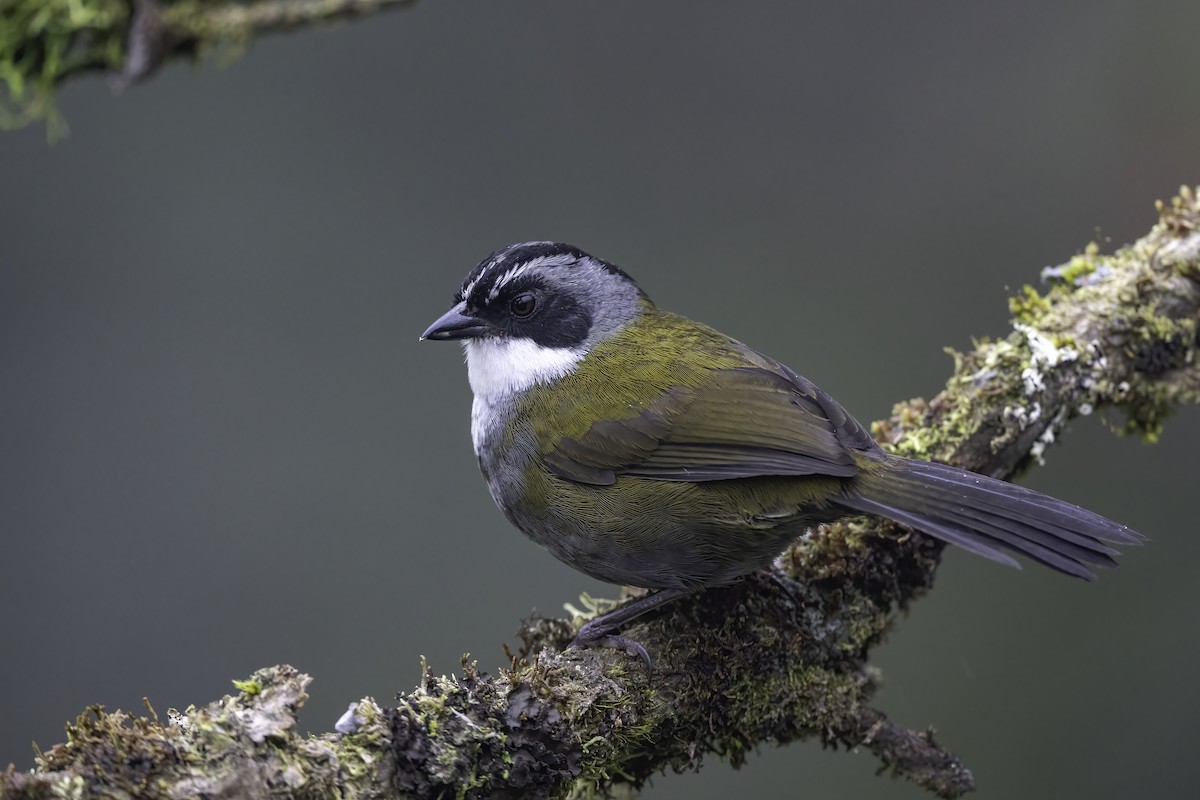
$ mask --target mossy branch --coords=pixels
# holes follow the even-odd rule
[[[493,678],[464,657],[461,677],[437,677],[426,667],[419,686],[387,709],[368,698],[354,705],[331,734],[305,738],[295,732],[295,715],[309,679],[288,667],[269,668],[238,684],[239,694],[159,720],[90,709],[68,729],[68,741],[38,756],[34,771],[0,774],[0,797],[121,796],[168,798],[197,796],[362,797],[552,797],[598,795],[620,784],[636,786],[656,771],[693,769],[706,755],[718,754],[738,765],[757,744],[816,738],[829,747],[867,747],[892,771],[943,797],[956,797],[974,788],[970,772],[928,734],[905,730],[869,706],[877,678],[865,661],[905,605],[930,587],[941,545],[923,536],[910,536],[877,519],[824,526],[786,551],[777,569],[675,604],[630,630],[655,658],[655,681],[648,682],[639,662],[619,652],[563,650],[575,628],[565,620],[539,619],[522,626],[523,652]],[[1114,427],[1154,439],[1173,407],[1200,399],[1197,323],[1200,318],[1200,202],[1187,188],[1170,203],[1160,205],[1160,220],[1145,238],[1108,256],[1094,247],[1044,276],[1050,285],[1044,295],[1030,290],[1013,302],[1014,332],[957,356],[955,375],[934,400],[904,402],[875,430],[894,449],[1007,477],[1041,454],[1071,417],[1111,409],[1121,414]]]
[[[118,89],[152,74],[168,59],[215,51],[242,49],[260,34],[311,26],[413,4],[416,0],[0,0],[0,79],[7,91],[7,103],[0,97],[0,127],[15,127],[45,118],[53,132],[64,127],[53,101],[55,89],[71,78],[88,73],[107,72]]]

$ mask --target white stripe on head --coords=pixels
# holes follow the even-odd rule
[[[518,264],[508,270],[497,278],[487,295],[487,302],[493,302],[505,286],[529,270],[539,267],[549,267],[562,266],[572,263],[578,259],[569,254],[556,255],[538,257]],[[495,264],[491,264],[488,269],[493,268]],[[470,288],[474,289],[474,281]]]
[[[464,300],[469,298],[472,294],[482,278],[490,273],[504,257],[503,251],[491,259],[488,264],[477,272],[474,278],[464,285],[461,291],[461,296]]]
[[[463,300],[468,299],[474,291],[485,271],[480,272],[476,277],[466,284],[463,287],[460,293]],[[489,265],[489,270],[492,265]]]

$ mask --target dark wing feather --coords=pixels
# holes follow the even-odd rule
[[[882,457],[882,452],[869,430],[863,426],[829,395],[817,386],[785,365],[773,362],[780,371],[801,394],[810,398],[828,420],[838,440],[845,446],[876,458]]]
[[[827,395],[790,370],[776,372],[756,366],[709,370],[697,387],[673,386],[642,412],[622,420],[596,422],[581,439],[563,439],[544,457],[548,466],[561,477],[578,482],[600,485],[612,484],[618,475],[664,480],[697,482],[765,476],[819,475],[849,478],[859,472],[848,448],[868,451],[877,447],[866,432]]]

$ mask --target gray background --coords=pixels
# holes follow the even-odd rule
[[[287,661],[316,676],[303,725],[326,731],[351,699],[411,689],[423,653],[438,672],[456,671],[465,650],[493,669],[522,615],[613,588],[590,582],[526,542],[492,506],[470,455],[466,374],[455,346],[416,342],[470,267],[497,246],[534,237],[569,241],[628,268],[660,304],[710,323],[782,359],[821,384],[864,420],[885,416],[894,400],[937,391],[952,365],[940,348],[1006,332],[1006,295],[1101,234],[1121,244],[1154,222],[1152,202],[1199,176],[1200,75],[1194,55],[1200,3],[845,3],[833,4],[432,2],[336,29],[262,41],[230,68],[177,66],[115,100],[96,79],[70,86],[60,99],[73,133],[53,148],[38,128],[0,137],[0,651],[0,764],[30,765],[30,744],[61,741],[62,723],[91,702],[137,710],[146,694],[159,710],[212,700],[256,667]],[[977,773],[982,797],[1180,797],[1200,780],[1198,727],[1195,454],[1200,415],[1188,408],[1155,447],[1108,435],[1097,417],[1081,421],[1027,482],[1128,522],[1156,540],[1094,586],[1032,568],[1019,572],[949,553],[932,596],[919,602],[874,659],[888,679],[878,703],[909,726],[932,724]],[[763,750],[741,774],[711,758],[700,775],[658,777],[647,797],[799,796],[831,798],[924,797],[914,788],[875,776],[872,756],[828,753],[811,743]]]

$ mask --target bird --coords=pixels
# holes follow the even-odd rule
[[[493,252],[466,275],[449,309],[423,332],[421,340],[457,340],[463,344],[472,394],[471,435],[477,462],[494,502],[514,526],[566,564],[602,581],[653,590],[583,624],[573,645],[621,648],[651,664],[644,646],[619,631],[635,618],[685,596],[765,568],[792,542],[819,524],[862,514],[880,516],[1003,565],[1019,566],[1015,554],[1077,578],[1094,579],[1093,568],[1116,566],[1117,545],[1140,545],[1143,535],[1096,513],[1031,489],[951,466],[890,454],[829,394],[784,364],[712,328],[658,308],[624,270],[566,243],[525,241]]]

